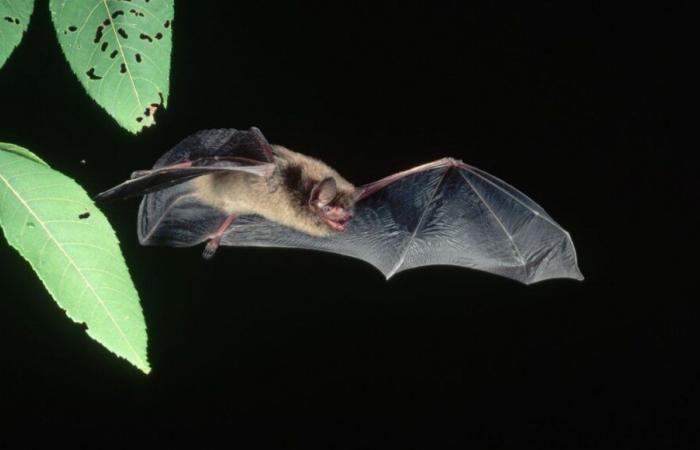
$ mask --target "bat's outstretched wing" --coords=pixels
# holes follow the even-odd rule
[[[583,278],[578,268],[575,250],[570,235],[538,205],[519,191],[502,181],[480,170],[448,157],[386,178],[362,187],[361,198],[355,206],[354,216],[344,231],[325,238],[313,237],[256,216],[244,216],[237,219],[224,235],[222,245],[288,247],[314,249],[346,255],[364,260],[375,266],[388,278],[401,271],[420,266],[441,264],[454,265],[495,273],[527,284],[551,278]]]
[[[201,242],[226,219],[226,215],[215,209],[204,205],[195,195],[191,179],[210,173],[229,171],[246,172],[265,177],[270,176],[275,169],[271,146],[256,127],[246,131],[231,129],[201,130],[186,138],[165,154],[155,164],[153,169],[134,172],[130,180],[100,194],[95,198],[102,199],[146,194],[140,204],[138,216],[138,234],[140,242],[145,245],[191,246]]]
[[[272,151],[271,147],[257,127],[246,131],[231,129],[223,129],[201,130],[187,137],[160,158],[151,170],[143,170],[134,172],[129,180],[97,195],[95,199],[123,198],[161,190],[207,173],[229,171],[240,171],[268,177],[274,170]]]

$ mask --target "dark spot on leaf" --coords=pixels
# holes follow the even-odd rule
[[[94,43],[98,43],[101,39],[103,36],[103,28],[105,28],[101,25],[97,28],[94,40]]]
[[[155,38],[159,40],[162,39],[163,35],[162,33],[158,32],[155,36]]]
[[[153,103],[145,109],[144,114],[147,117],[154,115],[160,105],[155,103]]]
[[[111,25],[111,20],[108,18],[103,21],[103,24],[105,27]]]
[[[116,49],[111,52],[110,57],[111,58],[113,59],[118,53],[118,52]]]
[[[124,74],[127,71],[126,64],[122,63],[120,69],[120,73]]]
[[[138,17],[144,17],[144,13],[139,11],[135,9],[131,9],[129,12],[134,15]]]
[[[149,40],[147,41],[152,42],[152,38],[148,35],[144,33],[141,33],[139,37],[144,40]]]
[[[7,16],[3,18],[5,19],[3,20],[5,20],[11,23],[14,23],[14,21],[12,17]]]
[[[108,45],[108,42],[106,41],[102,43],[101,47],[101,51],[103,51],[103,52],[107,49]]]
[[[90,68],[86,73],[89,79],[93,80],[97,80],[102,79],[102,77],[95,74],[95,68],[93,67],[94,68]]]
[[[68,31],[73,32],[75,32],[77,29],[77,27],[73,25],[72,25],[68,27]]]
[[[81,219],[86,219],[90,217],[90,213],[88,212],[84,212],[78,216],[80,220]]]
[[[19,24],[20,22],[21,21],[17,18],[15,18],[14,21],[15,24]]]
[[[121,15],[124,15],[124,11],[122,10],[118,10],[114,12],[111,14],[112,19],[114,19]]]
[[[143,121],[143,117],[138,117],[137,116],[136,121],[140,123],[141,122]]]
[[[119,28],[117,31],[119,35],[126,39],[128,38],[128,35],[123,28]]]
[[[32,222],[27,222],[27,224],[26,224],[28,228],[34,228],[35,226],[36,225]]]
[[[164,24],[165,29],[166,28],[170,28],[169,27],[171,23],[171,21],[170,20],[166,20]]]
[[[143,62],[142,61],[142,58],[140,54],[138,53],[136,53],[135,56],[135,60],[139,63]]]

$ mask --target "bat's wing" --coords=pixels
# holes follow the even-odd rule
[[[240,171],[266,177],[272,174],[274,167],[271,146],[256,127],[246,131],[231,129],[222,129],[202,130],[184,139],[159,159],[151,170],[144,170],[133,172],[131,179],[97,195],[95,199],[123,198],[161,190],[211,172]]]
[[[353,217],[344,231],[325,238],[313,237],[256,216],[244,216],[235,221],[221,240],[223,245],[289,247],[313,249],[337,253],[365,260],[375,266],[388,278],[401,271],[420,266],[441,264],[454,265],[495,273],[527,284],[551,278],[583,278],[578,268],[575,250],[569,234],[550,217],[540,206],[508,184],[480,170],[455,160],[446,158],[386,178],[363,187],[360,201],[356,204]]]
[[[144,245],[190,246],[202,242],[225,221],[226,215],[215,209],[204,205],[198,198],[191,179],[210,173],[232,171],[245,172],[264,177],[270,177],[275,168],[271,146],[256,127],[246,131],[231,129],[202,130],[186,138],[165,154],[155,164],[153,169],[134,172],[131,179],[98,195],[98,199],[132,196],[146,194],[140,204],[138,216],[138,234],[140,242]]]

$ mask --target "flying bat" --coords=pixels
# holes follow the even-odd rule
[[[551,278],[583,279],[578,267],[575,248],[569,234],[530,198],[498,178],[454,158],[445,158],[409,169],[361,186],[353,185],[325,163],[278,145],[271,145],[256,127],[247,131],[228,129],[202,130],[186,138],[159,159],[151,170],[136,170],[128,181],[97,195],[98,199],[143,195],[138,214],[138,236],[141,244],[183,247],[204,244],[203,256],[210,259],[220,246],[248,246],[302,248],[338,253],[367,261],[381,271],[387,279],[400,271],[427,265],[456,265],[501,275],[527,284]]]

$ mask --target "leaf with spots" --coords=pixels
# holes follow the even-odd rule
[[[168,98],[171,50],[172,25],[174,10],[172,0],[50,0],[50,9],[55,29],[61,46],[72,69],[89,94],[123,127],[134,134],[153,124],[158,111],[166,106]]]
[[[26,31],[34,5],[34,0],[0,0],[0,68],[4,64],[14,49],[20,42],[25,31]]]
[[[148,374],[146,327],[138,296],[119,248],[118,240],[105,217],[96,207],[82,188],[73,180],[54,170],[28,150],[11,144],[0,143],[0,227],[8,241],[30,264],[50,294],[72,320],[87,324],[87,333],[111,351],[127,360]]]

